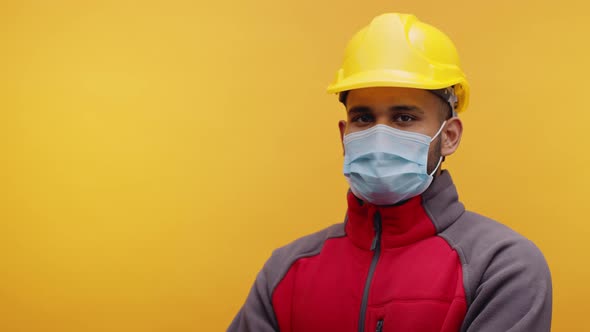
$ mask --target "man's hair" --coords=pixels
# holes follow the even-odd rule
[[[453,112],[450,104],[442,99],[443,98],[439,98],[439,103],[440,107],[439,109],[440,121],[441,123],[453,117]]]
[[[439,94],[435,93],[432,93],[438,97],[440,108],[439,106],[439,111],[440,121],[441,123],[449,119],[453,116],[453,112],[450,103],[445,100]],[[339,93],[339,100],[346,108],[346,102],[349,91],[344,91]]]

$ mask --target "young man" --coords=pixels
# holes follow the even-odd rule
[[[465,209],[460,202],[450,174],[441,170],[441,162],[458,148],[462,133],[462,123],[456,114],[465,110],[468,102],[469,86],[460,67],[455,46],[445,34],[410,15],[386,14],[379,16],[353,37],[347,48],[344,63],[328,92],[338,93],[347,110],[347,120],[339,123],[345,154],[344,174],[350,185],[347,216],[344,222],[298,240],[275,251],[258,276],[246,302],[227,330],[240,332],[393,331],[541,332],[550,330],[552,293],[550,273],[542,254],[533,243],[503,225]]]

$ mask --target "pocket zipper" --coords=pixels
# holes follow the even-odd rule
[[[376,328],[376,332],[382,332],[383,330],[383,325],[384,321],[382,319],[378,321],[377,324]]]

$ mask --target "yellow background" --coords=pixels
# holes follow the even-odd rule
[[[345,114],[334,96],[324,93],[339,67],[347,40],[374,16],[386,11],[410,12],[447,32],[457,45],[472,86],[471,106],[463,116],[465,131],[461,149],[444,165],[451,170],[466,207],[505,223],[534,241],[546,255],[554,280],[554,331],[588,331],[590,224],[589,132],[590,23],[586,1],[312,1],[1,1],[0,10],[0,331],[224,331],[244,300],[255,275],[274,248],[343,219],[347,186],[341,174],[342,153],[336,123]]]

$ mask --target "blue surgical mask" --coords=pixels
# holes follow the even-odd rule
[[[427,170],[429,145],[440,133],[445,125],[445,120],[436,134],[432,138],[423,134],[400,130],[386,125],[377,125],[365,130],[345,135],[343,141],[345,150],[344,167],[344,173],[352,191],[358,198],[376,205],[391,205],[421,194],[428,188],[433,179],[433,175],[443,161],[441,156],[435,169],[429,175]]]

